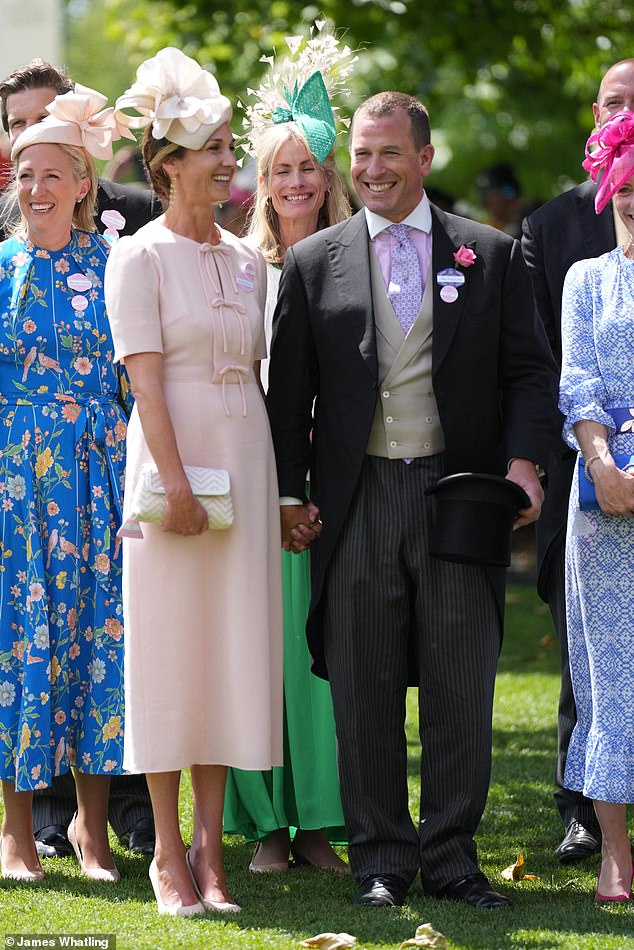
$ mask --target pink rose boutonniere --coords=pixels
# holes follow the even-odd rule
[[[473,250],[463,244],[459,247],[458,251],[453,253],[454,260],[457,266],[468,268],[476,261],[477,257]]]
[[[448,304],[455,303],[459,298],[459,288],[465,285],[466,281],[464,270],[469,267],[476,261],[477,257],[473,249],[463,244],[453,254],[454,266],[445,268],[439,271],[436,276],[436,280],[440,288],[439,294],[442,301]]]

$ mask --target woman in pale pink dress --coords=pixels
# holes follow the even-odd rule
[[[129,517],[131,494],[143,462],[154,461],[166,493],[167,505],[163,526],[142,524],[143,538],[124,539],[126,723],[124,764],[130,771],[146,772],[156,823],[156,851],[149,871],[160,912],[184,917],[208,910],[239,911],[229,892],[222,861],[222,810],[227,766],[265,770],[282,762],[282,630],[278,491],[268,422],[256,372],[265,351],[263,324],[266,267],[260,255],[214,223],[214,204],[227,199],[236,164],[230,126],[231,108],[212,76],[179,51],[167,48],[139,68],[136,83],[117,101],[118,110],[135,108],[143,118],[126,117],[131,125],[146,125],[142,155],[154,190],[168,203],[165,214],[113,248],[106,276],[106,295],[117,359],[125,359],[136,401],[129,428],[124,518]],[[236,519],[227,531],[208,530],[207,513],[191,492],[184,465],[228,469]],[[194,800],[194,830],[191,848],[186,852],[177,818],[180,771],[190,767]]]

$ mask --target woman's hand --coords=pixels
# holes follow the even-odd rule
[[[595,486],[597,500],[603,513],[607,515],[631,518],[634,513],[634,475],[618,468],[611,457],[607,460],[602,458],[594,459],[590,465],[590,473]]]
[[[188,489],[168,494],[165,515],[162,527],[163,531],[175,533],[185,536],[197,536],[208,530],[208,515],[204,508],[193,494],[188,485]]]

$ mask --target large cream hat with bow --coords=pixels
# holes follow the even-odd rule
[[[218,127],[231,119],[232,109],[230,101],[221,94],[216,78],[177,48],[167,47],[140,65],[137,71],[137,80],[117,101],[115,106],[117,120],[132,129],[141,129],[151,124],[153,138],[159,140],[163,138],[177,145],[199,151]],[[125,113],[126,109],[133,109],[141,115],[130,116]]]
[[[107,108],[107,98],[100,93],[94,90],[77,83],[73,91],[57,96],[46,108],[49,114],[44,120],[29,127],[19,135],[12,147],[11,157],[14,161],[26,146],[43,143],[62,144],[84,147],[94,158],[105,160],[112,158],[112,142],[124,137],[134,140],[134,136],[117,120],[113,107]]]

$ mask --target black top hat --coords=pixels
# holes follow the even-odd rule
[[[451,561],[489,566],[507,567],[510,563],[512,525],[518,510],[530,507],[531,502],[525,491],[517,484],[503,477],[489,474],[461,473],[442,477],[437,483],[426,490],[426,494],[436,496],[436,513],[430,544],[430,554],[434,557]]]

